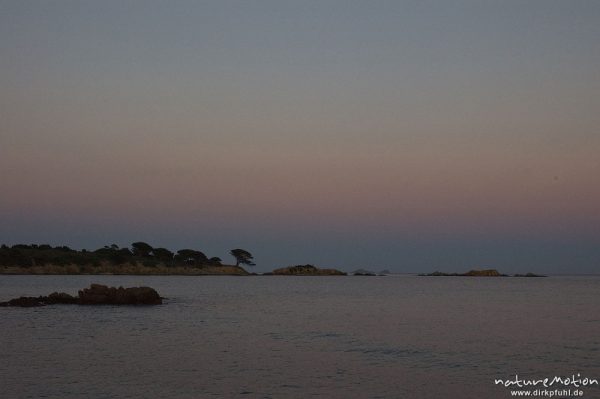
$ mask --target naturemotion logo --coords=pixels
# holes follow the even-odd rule
[[[495,385],[500,385],[510,389],[511,396],[556,397],[554,396],[567,397],[580,397],[584,395],[583,391],[578,389],[585,387],[598,386],[599,382],[597,378],[582,377],[580,373],[569,376],[558,376],[533,379],[520,378],[516,373],[514,378],[504,379],[494,379]],[[557,388],[549,390],[540,388]],[[521,390],[515,390],[515,388],[521,388]]]

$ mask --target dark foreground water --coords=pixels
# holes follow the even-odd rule
[[[85,307],[57,305],[40,308],[0,308],[0,394],[2,398],[462,398],[510,398],[510,390],[493,384],[496,378],[528,377],[534,379],[575,374],[600,379],[600,277],[501,278],[471,278],[399,276],[379,277],[292,277],[0,276],[0,301],[23,295],[45,295],[57,290],[73,293],[93,282],[123,286],[150,285],[169,300],[157,307]],[[600,397],[599,386],[583,388],[586,397]]]

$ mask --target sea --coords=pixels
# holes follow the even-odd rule
[[[37,296],[59,291],[76,295],[78,290],[95,283],[117,286],[151,286],[166,298],[162,306],[93,306],[57,305],[35,308],[0,308],[0,398],[9,398],[412,398],[511,398],[519,388],[516,382],[538,382],[525,390],[554,391],[554,395],[538,393],[537,397],[571,397],[600,398],[600,387],[592,381],[600,378],[600,276],[552,276],[545,278],[426,277],[413,275],[299,277],[295,276],[17,276],[1,275],[0,280],[0,302],[19,296]],[[544,388],[543,379],[564,378],[559,382]]]

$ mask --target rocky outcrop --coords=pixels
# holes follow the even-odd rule
[[[496,269],[488,269],[486,270],[471,270],[465,273],[445,273],[437,271],[432,273],[424,274],[420,274],[420,276],[456,276],[479,277],[506,277],[507,275],[499,273]]]
[[[344,276],[348,274],[335,269],[321,269],[309,264],[306,265],[299,265],[282,268],[277,269],[270,273],[264,273],[267,275],[284,275],[307,276]]]
[[[464,273],[446,273],[437,271],[432,273],[423,274],[419,274],[419,276],[452,276],[485,277],[510,277],[509,275],[500,273],[494,269],[489,269],[485,270],[472,270],[468,272]],[[525,274],[514,274],[513,277],[548,277],[545,275],[531,273],[527,273]]]
[[[351,273],[355,276],[377,276],[377,274],[371,271],[363,269],[358,269]]]
[[[47,296],[31,297],[22,297],[16,298],[6,302],[0,302],[0,306],[7,307],[5,306],[28,307],[36,307],[54,304],[73,304],[77,303],[78,298],[77,298],[65,293],[59,293],[55,292]]]
[[[100,305],[104,304],[121,305],[151,305],[162,304],[162,299],[156,290],[149,287],[115,288],[97,284],[92,284],[90,287],[79,291],[78,298],[65,293],[54,292],[47,296],[31,297],[19,297],[6,302],[0,302],[0,306],[35,307],[56,304]]]
[[[6,302],[0,302],[0,306],[7,307],[5,306],[28,307],[34,307],[43,306],[46,304],[39,299],[43,297],[20,297],[18,298],[12,299]]]
[[[547,277],[546,275],[542,275],[531,273],[527,273],[525,274],[515,274],[514,277]]]
[[[464,274],[464,276],[483,277],[497,277],[504,276],[496,270],[494,269],[488,269],[486,270],[471,270],[468,272]]]
[[[78,303],[84,305],[106,304],[127,305],[133,305],[144,304],[149,305],[162,304],[162,299],[156,291],[149,287],[115,288],[97,284],[92,284],[90,287],[79,291]]]
[[[70,295],[66,293],[61,293],[55,292],[48,295],[49,296],[45,298],[45,303],[48,304],[74,304],[78,303],[78,298]]]

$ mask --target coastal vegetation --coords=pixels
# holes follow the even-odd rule
[[[230,255],[232,255],[236,260],[236,266],[240,266],[238,265],[243,264],[250,266],[255,266],[255,263],[253,261],[254,257],[251,253],[243,249],[233,249],[230,251]]]
[[[85,249],[76,250],[66,246],[53,246],[46,244],[19,244],[11,246],[0,245],[0,274],[56,274],[60,275],[79,274],[149,275],[251,275],[242,265],[255,266],[254,257],[249,251],[239,248],[232,249],[228,252],[235,260],[235,264],[224,264],[221,258],[214,256],[210,257],[200,250],[187,248],[173,251],[163,247],[154,247],[146,242],[138,241],[133,243],[128,247],[120,247],[116,244],[108,245],[89,251]],[[279,268],[262,275],[313,276],[339,276],[348,274],[339,270],[328,268],[319,268],[311,264],[306,264]],[[475,269],[464,273],[448,273],[436,271],[432,273],[419,274],[419,276],[501,277],[511,277],[494,269]],[[378,273],[363,269],[359,269],[351,273],[356,276],[373,276],[390,274],[389,269]],[[545,277],[547,276],[531,273],[512,275],[516,277]]]
[[[77,250],[64,246],[53,247],[47,244],[19,244],[11,246],[0,245],[0,274],[103,274],[128,275],[251,275],[241,265],[255,266],[254,257],[249,251],[239,248],[232,249],[229,253],[237,262],[232,265],[224,264],[220,257],[209,257],[199,250],[186,248],[174,252],[164,247],[155,247],[145,242],[140,241],[132,243],[129,247],[122,248],[115,244],[110,245],[91,251],[85,249]],[[317,276],[346,275],[346,273],[333,269],[322,269],[308,264],[281,268],[263,275],[302,275]]]
[[[121,248],[115,244],[105,246],[93,251],[72,249],[66,246],[59,246],[53,247],[46,244],[19,244],[11,246],[0,245],[0,273],[5,274],[160,274],[204,275],[209,274],[245,275],[249,273],[238,264],[250,264],[236,259],[237,265],[224,265],[219,257],[208,257],[201,251],[193,249],[181,249],[175,252],[163,247],[154,247],[147,243],[141,241],[132,243],[130,248]],[[238,249],[233,251],[244,251],[247,255],[243,260],[248,261],[254,258],[248,251]]]

